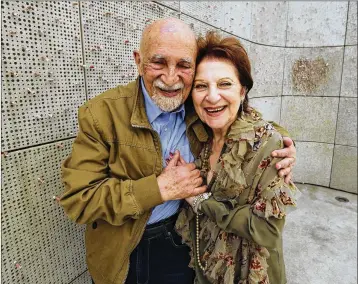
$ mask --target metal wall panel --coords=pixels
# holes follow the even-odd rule
[[[84,77],[83,75],[78,6],[70,2],[18,2],[13,1],[9,2],[2,2],[2,73],[2,127],[3,133],[2,150],[11,150],[70,137],[77,131],[77,123],[76,119],[77,107],[85,101]]]
[[[50,144],[14,152],[2,157],[2,190],[1,194],[2,206],[1,220],[2,224],[2,240],[1,244],[2,266],[2,283],[7,284],[12,283],[16,284],[41,283],[68,283],[86,269],[83,238],[84,226],[76,225],[68,220],[55,198],[61,195],[63,190],[60,179],[60,164],[71,151],[72,139],[64,142]]]
[[[145,26],[156,19],[170,17],[179,17],[179,13],[164,6],[152,2],[120,1],[122,2],[106,1],[92,1],[88,2],[82,2],[81,8],[82,12],[83,24],[84,44],[86,76],[88,89],[88,96],[91,98],[103,92],[120,84],[125,84],[135,79],[138,75],[137,70],[133,56],[133,50],[138,49],[142,31]]]

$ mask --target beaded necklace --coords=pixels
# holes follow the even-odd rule
[[[211,169],[210,162],[210,157],[212,153],[212,139],[209,139],[209,141],[205,143],[203,153],[202,166],[200,172],[201,170],[201,175],[204,179],[204,183],[207,184],[208,173],[209,173]],[[199,214],[196,214],[196,254],[198,265],[199,266],[201,270],[205,271],[207,267],[207,262],[206,260],[204,265],[203,265],[200,259],[200,249],[199,236],[200,232],[199,219]],[[222,170],[222,167],[218,172],[214,171],[213,170],[213,175],[207,187],[207,190],[210,191],[212,186],[215,182],[217,177],[218,177]],[[226,143],[224,143],[224,145],[220,154],[218,162],[220,162],[222,158],[222,154],[226,151]]]

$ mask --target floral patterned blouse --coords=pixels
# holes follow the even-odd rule
[[[243,113],[231,126],[225,142],[225,150],[213,170],[218,174],[210,189],[212,197],[202,202],[201,207],[199,238],[200,248],[199,254],[201,262],[208,264],[204,272],[199,266],[196,259],[196,228],[195,224],[196,216],[191,207],[186,204],[181,210],[176,225],[176,229],[183,239],[191,248],[191,265],[196,271],[195,283],[251,284],[255,283],[268,284],[277,284],[286,283],[285,269],[282,251],[282,232],[287,212],[296,206],[296,201],[298,190],[293,184],[286,184],[283,178],[279,177],[275,165],[280,159],[271,157],[271,151],[283,148],[282,136],[271,124],[263,120],[258,112],[253,109],[249,114]],[[199,169],[203,163],[203,150],[196,162]]]

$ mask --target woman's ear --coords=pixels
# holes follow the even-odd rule
[[[242,87],[240,92],[241,92],[240,96],[243,97],[245,97],[247,93],[247,88],[248,87],[244,86]]]

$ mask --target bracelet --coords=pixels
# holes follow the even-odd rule
[[[210,199],[208,198],[212,195],[211,192],[206,192],[201,194],[200,194],[194,197],[193,204],[192,202],[192,207],[195,213],[198,214],[199,214],[198,211],[199,208],[198,208],[202,201],[203,202],[205,200]]]

